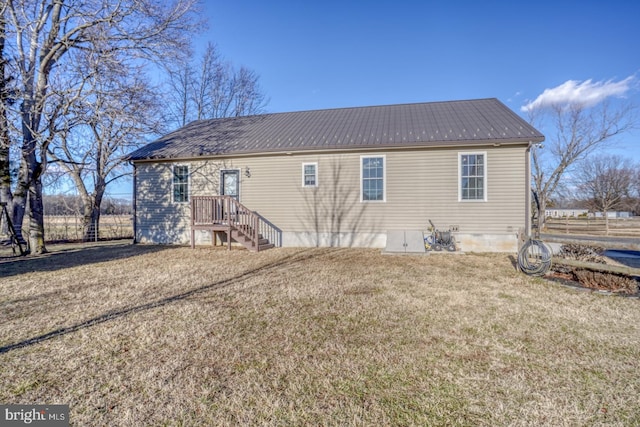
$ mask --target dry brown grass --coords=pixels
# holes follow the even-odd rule
[[[331,249],[275,249],[256,254],[241,250],[171,248],[115,245],[68,250],[39,258],[0,263],[0,401],[6,403],[70,403],[72,425],[623,425],[640,425],[640,312],[638,300],[580,292],[517,273],[508,255],[383,256],[379,250]]]

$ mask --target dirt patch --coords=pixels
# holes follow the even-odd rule
[[[600,271],[594,266],[599,265],[625,265],[603,255],[605,252],[604,248],[594,246],[578,244],[564,244],[556,257],[560,258],[579,261],[592,264],[592,268],[584,268],[573,266],[564,265],[557,263],[552,266],[552,269],[548,276],[560,281],[569,281],[589,289],[591,289],[629,296],[640,296],[640,290],[638,278],[630,275],[613,272]]]

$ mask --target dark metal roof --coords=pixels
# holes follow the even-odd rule
[[[485,99],[363,107],[267,114],[251,116],[195,121],[133,152],[130,156],[130,160],[170,159],[319,150],[381,149],[425,146],[468,145],[539,142],[545,140],[543,135],[497,99]]]

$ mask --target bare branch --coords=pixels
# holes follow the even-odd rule
[[[169,93],[166,95],[173,101],[170,105],[171,112],[178,125],[182,126],[191,120],[197,120],[252,115],[262,113],[267,103],[267,99],[260,87],[258,73],[243,66],[235,70],[230,62],[224,60],[217,50],[216,46],[210,43],[198,63],[197,68],[187,63],[182,63],[173,69],[167,67]]]
[[[36,251],[44,250],[42,211],[41,176],[46,168],[48,154],[55,153],[55,159],[77,156],[75,150],[68,143],[49,150],[48,145],[72,134],[77,125],[100,105],[89,106],[83,84],[89,80],[67,80],[64,72],[69,70],[68,64],[81,57],[70,52],[83,52],[90,58],[100,58],[105,65],[100,71],[117,69],[117,60],[138,66],[147,61],[161,61],[169,57],[178,57],[188,50],[190,32],[199,26],[194,13],[197,0],[118,0],[106,2],[101,0],[87,0],[80,2],[61,0],[5,0],[0,7],[3,14],[2,41],[9,40],[8,35],[13,37],[11,48],[16,59],[18,111],[14,113],[19,123],[13,129],[22,141],[21,148],[22,161],[14,196],[13,221],[22,225],[28,194],[31,201],[30,236]],[[82,169],[88,157],[68,159],[72,169]],[[94,127],[94,135],[103,133],[102,126]],[[107,150],[98,155],[107,157],[114,152]],[[100,91],[109,92],[112,88],[104,86]],[[91,122],[96,126],[100,119]],[[119,137],[126,134],[120,131]]]
[[[565,175],[572,170],[574,166],[598,150],[610,146],[616,142],[617,137],[632,129],[637,122],[635,105],[623,101],[613,109],[610,102],[605,101],[600,104],[590,108],[579,105],[554,105],[530,111],[530,121],[538,127],[542,127],[546,124],[552,124],[552,133],[547,132],[546,149],[532,149],[532,166],[533,184],[540,201],[540,209],[538,213],[540,230],[542,228],[546,205],[557,191]]]

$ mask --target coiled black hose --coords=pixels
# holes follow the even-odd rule
[[[547,246],[540,240],[528,239],[521,248],[518,254],[518,265],[521,271],[528,275],[535,276],[541,276],[547,273],[551,267],[551,252]]]

